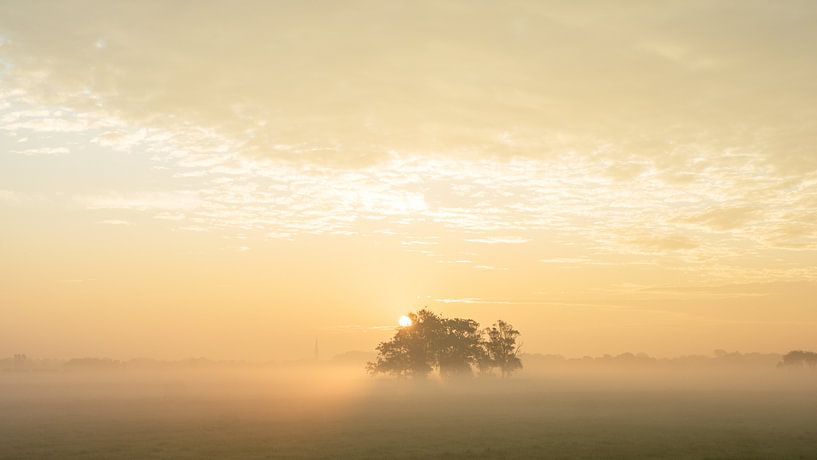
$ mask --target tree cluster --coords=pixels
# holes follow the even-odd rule
[[[398,328],[394,336],[388,341],[380,343],[377,347],[378,355],[376,361],[367,363],[367,370],[373,374],[388,374],[406,377],[424,377],[436,370],[444,378],[457,376],[472,375],[475,368],[482,373],[489,373],[498,368],[503,376],[508,376],[514,371],[521,368],[522,364],[518,356],[520,347],[516,342],[520,333],[509,324],[501,320],[484,329],[480,329],[479,323],[471,319],[455,318],[445,318],[426,309],[409,314],[412,325]]]
[[[789,352],[782,357],[782,360],[779,364],[780,367],[804,367],[817,368],[817,353],[808,351],[795,350]]]

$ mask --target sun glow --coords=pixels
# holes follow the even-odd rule
[[[412,321],[408,316],[404,315],[399,318],[398,323],[401,327],[408,327],[412,325]]]

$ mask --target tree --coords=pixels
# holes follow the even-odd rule
[[[443,334],[435,348],[440,375],[444,377],[471,375],[472,371],[471,364],[478,364],[479,360],[482,355],[482,344],[480,327],[476,321],[469,319],[455,318],[451,319],[443,319],[442,323],[443,329]]]
[[[520,335],[519,331],[514,329],[511,324],[501,320],[499,320],[489,328],[486,328],[484,332],[487,338],[483,343],[485,352],[484,359],[488,362],[482,363],[485,368],[498,367],[503,377],[510,376],[514,371],[523,367],[518,355],[521,345],[516,345],[516,339]]]
[[[458,376],[470,376],[474,365],[482,372],[488,372],[493,367],[500,367],[504,377],[522,366],[516,355],[518,348],[514,342],[520,333],[501,320],[492,327],[481,331],[478,323],[472,319],[458,318],[445,318],[426,309],[422,309],[416,313],[409,313],[412,325],[398,328],[391,340],[381,343],[376,347],[378,354],[376,361],[367,363],[367,370],[373,374],[381,373],[404,377],[425,377],[436,369],[443,378]],[[492,335],[494,330],[498,331],[496,339]]]
[[[409,327],[400,327],[390,341],[380,343],[377,347],[378,355],[376,361],[367,363],[367,370],[373,374],[383,373],[405,377],[424,377],[431,372],[437,364],[436,349],[444,334],[442,320],[439,316],[428,310],[424,309],[416,313],[408,313],[412,323]]]
[[[782,360],[779,366],[796,367],[803,367],[807,365],[812,368],[817,367],[817,353],[808,351],[795,350],[789,352],[783,356]]]

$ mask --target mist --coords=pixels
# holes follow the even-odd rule
[[[134,458],[173,457],[265,458],[332,457],[356,458],[479,457],[534,457],[567,458],[609,456],[624,457],[663,456],[696,457],[717,451],[725,458],[806,456],[814,451],[809,439],[817,437],[817,373],[807,368],[779,368],[779,355],[719,353],[713,356],[666,360],[630,355],[571,359],[540,355],[523,355],[524,369],[510,379],[494,375],[457,378],[396,379],[366,375],[360,358],[276,364],[254,364],[191,360],[182,362],[81,360],[63,362],[30,360],[27,368],[4,367],[0,375],[0,431],[6,434],[0,449],[1,458]]]

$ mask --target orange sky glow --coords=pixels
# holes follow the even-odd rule
[[[445,315],[471,317],[485,325],[502,318],[521,330],[526,351],[574,356],[640,352],[663,356],[729,350],[781,352],[817,346],[817,70],[815,58],[817,3],[712,1],[597,3],[513,1],[382,2],[190,2],[168,10],[164,2],[32,1],[0,4],[0,355],[23,353],[40,357],[86,356],[274,360],[310,357],[316,337],[325,356],[350,350],[369,350],[392,333],[402,315],[426,306]]]

